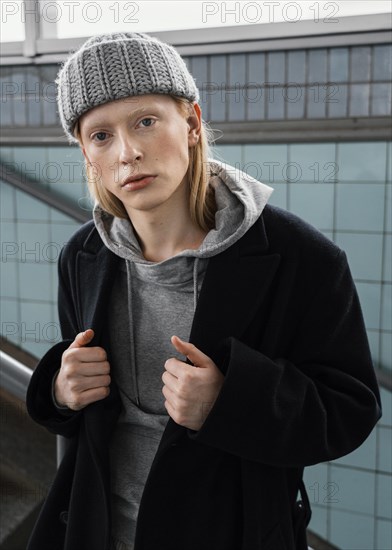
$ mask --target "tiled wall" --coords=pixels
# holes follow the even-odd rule
[[[57,262],[60,250],[80,224],[37,200],[5,183],[0,180],[1,228],[1,334],[36,356],[41,357],[60,337],[57,313]],[[82,159],[78,149],[69,147],[38,147],[0,148],[1,162],[10,163],[10,168],[15,166],[51,190],[88,208],[87,191],[82,181]],[[75,173],[70,172],[71,166]]]
[[[275,120],[341,118],[352,117],[390,116],[392,91],[391,78],[392,46],[387,44],[347,47],[293,50],[286,51],[222,54],[191,56],[184,58],[200,89],[201,103],[205,120],[216,122],[229,122]],[[56,109],[54,80],[59,67],[55,65],[35,65],[31,66],[1,67],[0,82],[6,101],[0,102],[0,114],[1,126],[7,128],[40,127],[60,127]]]
[[[249,174],[274,188],[270,202],[293,212],[311,223],[346,251],[362,305],[374,361],[377,366],[387,369],[392,369],[391,353],[392,319],[391,306],[391,189],[392,183],[391,170],[392,150],[391,143],[379,142],[338,143],[275,145],[223,145],[216,148],[218,156],[229,163],[246,170]]]

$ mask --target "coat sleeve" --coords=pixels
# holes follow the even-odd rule
[[[198,441],[244,458],[275,466],[293,467],[304,466],[335,459],[354,450],[366,439],[380,416],[380,399],[361,311],[356,291],[344,253],[340,252],[325,279],[326,283],[314,295],[298,327],[293,327],[294,337],[290,352],[284,357],[269,357],[234,338],[228,338],[221,344],[219,365],[226,374],[225,380],[219,396],[200,431],[188,435]]]
[[[41,359],[33,373],[28,389],[26,399],[27,410],[34,421],[42,425],[53,433],[67,437],[71,437],[75,434],[79,427],[81,412],[65,411],[56,407],[52,397],[52,385],[54,377],[61,365],[62,355],[72,342],[79,331],[75,309],[70,288],[66,283],[62,267],[66,262],[66,254],[64,248],[60,255],[58,267],[59,282],[58,297],[58,304],[60,324],[63,340],[54,345]]]

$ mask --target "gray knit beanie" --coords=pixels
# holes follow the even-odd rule
[[[167,94],[186,98],[193,102],[199,100],[199,91],[182,58],[173,47],[143,33],[122,33],[118,32],[92,37],[83,44],[81,48],[71,55],[62,67],[56,80],[58,108],[61,122],[70,143],[76,142],[73,132],[75,124],[81,115],[96,106],[125,97],[148,94]]]

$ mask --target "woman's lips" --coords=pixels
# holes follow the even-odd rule
[[[141,189],[149,185],[154,180],[156,176],[146,176],[129,182],[128,182],[122,185],[122,189],[126,190],[127,191],[133,191]]]

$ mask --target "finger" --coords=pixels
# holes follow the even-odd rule
[[[168,371],[167,372],[166,370],[162,376],[162,380],[165,386],[169,388],[174,393],[178,385],[178,378],[173,375]]]
[[[78,380],[73,390],[82,393],[92,389],[108,387],[110,385],[111,379],[109,375],[100,375],[98,376],[88,377],[84,377]]]
[[[187,369],[192,369],[193,372],[194,368],[194,367],[190,365],[175,358],[171,358],[166,361],[164,365],[165,371],[169,373],[175,379],[179,379],[182,375]]]
[[[105,399],[109,395],[110,391],[109,387],[106,386],[87,390],[79,394],[75,400],[67,402],[66,405],[71,409],[76,411],[82,409],[88,405],[97,401]]]
[[[103,362],[107,361],[107,356],[106,352],[103,348],[99,347],[83,347],[79,348],[74,348],[66,350],[67,357],[79,362],[84,362],[88,363],[95,362]]]
[[[110,365],[107,361],[103,362],[79,363],[75,365],[69,365],[67,369],[67,374],[74,377],[82,378],[86,378],[88,379],[95,376],[99,376],[108,375],[110,372]]]
[[[211,365],[212,361],[209,357],[199,350],[197,347],[190,343],[186,342],[182,340],[176,336],[172,336],[171,341],[176,350],[180,353],[186,356],[195,366],[200,367],[207,367]]]
[[[72,343],[69,347],[69,348],[73,349],[74,348],[79,348],[85,346],[90,343],[94,336],[94,331],[91,329],[87,329],[87,330],[78,334],[77,335]]]

